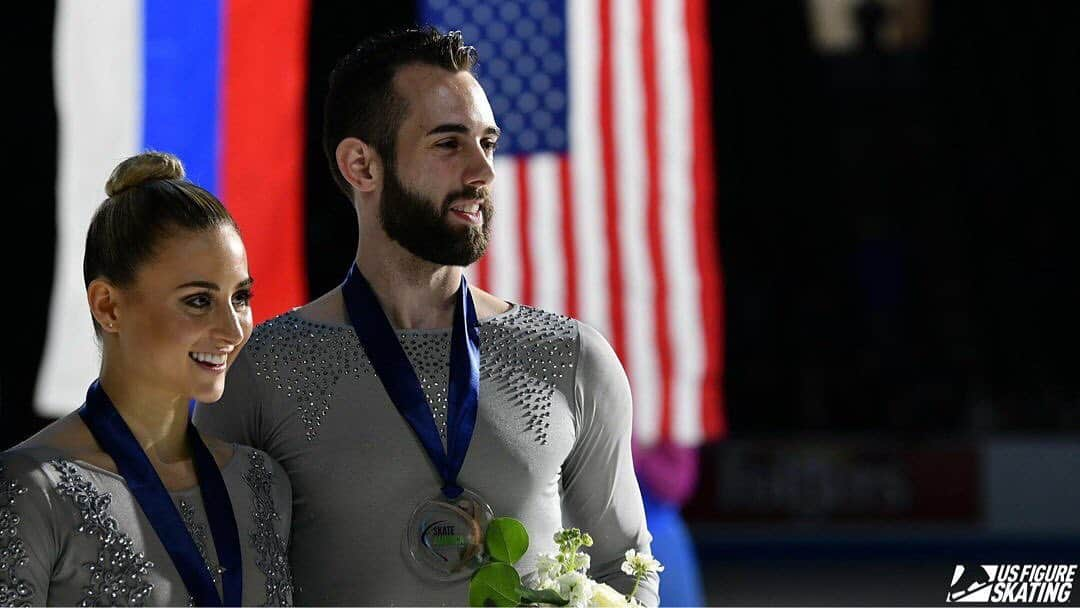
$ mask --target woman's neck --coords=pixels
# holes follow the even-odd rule
[[[100,381],[102,387],[142,448],[151,461],[167,465],[192,459],[187,439],[188,411],[188,398],[142,381],[138,373],[133,370],[125,370],[125,366],[115,363],[109,365],[107,356],[101,370]]]

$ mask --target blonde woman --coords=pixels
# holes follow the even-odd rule
[[[223,391],[227,371],[252,332],[251,285],[245,251],[236,224],[217,198],[184,178],[182,163],[170,154],[147,152],[120,162],[105,186],[108,197],[97,210],[88,231],[84,263],[87,299],[102,353],[100,376],[90,384],[84,405],[0,457],[0,605],[286,605],[292,602],[292,581],[286,553],[291,513],[291,487],[281,468],[263,452],[200,435],[190,423],[190,403],[217,401]]]

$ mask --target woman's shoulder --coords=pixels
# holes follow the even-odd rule
[[[47,513],[52,512],[57,497],[62,496],[65,486],[85,486],[86,473],[81,466],[77,466],[69,454],[63,450],[47,445],[21,445],[0,453],[0,508],[12,509],[23,514],[32,513],[48,518]]]
[[[110,472],[116,473],[116,467],[111,457],[102,450],[77,413],[73,412],[51,423],[34,435],[15,446],[12,450],[28,455],[49,455],[49,459],[60,458],[81,461]]]
[[[42,473],[49,462],[63,455],[57,450],[45,447],[21,446],[16,446],[0,453],[0,488],[7,491],[10,487],[19,486],[18,494],[25,492],[28,484],[42,486],[45,480]]]
[[[0,454],[0,462],[8,475],[30,475],[32,471],[45,471],[57,468],[59,462],[82,461],[106,470],[115,470],[115,466],[110,457],[99,449],[89,432],[75,414],[70,414],[50,424],[34,435],[6,451]]]

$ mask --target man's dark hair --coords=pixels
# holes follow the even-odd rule
[[[373,146],[388,166],[393,164],[396,133],[407,111],[406,101],[394,91],[392,81],[398,69],[408,64],[419,63],[440,67],[452,72],[472,71],[477,61],[477,53],[473,47],[465,45],[460,32],[441,33],[432,26],[391,31],[363,41],[338,61],[330,76],[324,114],[323,147],[330,166],[331,174],[343,192],[351,199],[351,188],[338,169],[335,156],[338,144],[347,137],[356,137]]]

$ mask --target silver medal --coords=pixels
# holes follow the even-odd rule
[[[441,494],[422,502],[414,511],[407,526],[404,542],[404,549],[419,573],[427,578],[442,581],[452,581],[467,578],[482,564],[484,557],[484,534],[488,525],[494,517],[492,508],[474,492],[465,489],[456,499],[449,499]]]

